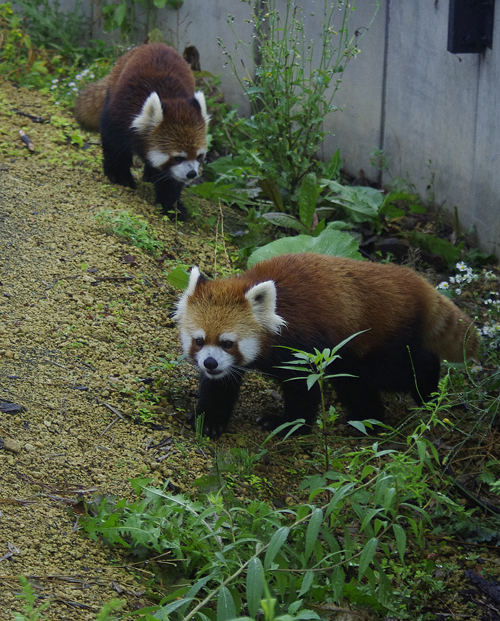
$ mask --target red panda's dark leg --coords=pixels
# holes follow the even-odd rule
[[[440,368],[440,362],[439,357],[435,354],[422,350],[419,354],[418,358],[413,360],[415,370],[412,384],[410,388],[410,392],[414,400],[419,406],[430,399],[432,394],[438,391]]]
[[[204,416],[203,429],[203,434],[209,436],[214,439],[218,438],[226,428],[233,411],[240,389],[243,378],[243,374],[236,375],[219,380],[215,379],[209,379],[204,376],[200,377],[198,400],[196,414],[190,418],[191,425],[195,426],[195,419],[203,414]]]
[[[343,407],[347,410],[346,415],[346,420],[352,420],[361,421],[365,419],[375,419],[384,423],[385,414],[379,391],[376,387],[368,385],[355,377],[332,380],[332,385],[335,391],[337,397]]]
[[[166,173],[158,170],[146,163],[144,171],[143,180],[154,184],[155,188],[155,202],[161,205],[163,214],[168,216],[171,220],[175,218],[175,212],[177,212],[177,218],[182,221],[187,220],[187,213],[180,199],[180,197],[184,184],[171,177],[163,177]]]
[[[269,432],[286,422],[291,422],[301,419],[305,419],[305,424],[295,431],[294,435],[310,434],[316,418],[320,401],[320,392],[317,384],[308,390],[305,380],[296,380],[288,382],[284,382],[282,386],[284,401],[284,416],[262,416],[256,422]],[[286,428],[281,435],[286,435],[290,428]]]
[[[136,184],[130,170],[133,163],[133,155],[129,137],[123,128],[117,126],[109,116],[106,105],[101,115],[100,122],[100,128],[103,157],[103,164],[104,172],[111,182],[117,184],[136,189]]]

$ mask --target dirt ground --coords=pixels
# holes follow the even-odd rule
[[[40,602],[51,602],[45,617],[54,620],[93,621],[102,604],[116,597],[125,600],[124,612],[137,610],[151,603],[146,586],[152,575],[148,567],[81,535],[76,520],[84,499],[90,500],[94,494],[131,495],[130,479],[149,476],[157,485],[171,479],[174,490],[192,492],[194,482],[212,469],[213,451],[200,448],[191,429],[185,425],[185,411],[193,405],[198,374],[189,364],[176,365],[181,350],[171,313],[179,292],[167,282],[164,272],[181,262],[187,266],[196,265],[209,274],[229,266],[225,252],[216,251],[215,237],[211,230],[188,223],[178,227],[161,220],[144,187],[138,192],[110,185],[101,171],[97,136],[82,146],[71,143],[76,124],[43,96],[0,82],[0,455],[0,618],[8,620],[21,611],[19,575],[28,576]],[[280,405],[272,386],[253,375],[245,383],[237,411],[229,430],[217,443],[218,452],[237,446],[252,450],[268,436],[253,423],[261,411],[279,411]],[[160,261],[106,230],[95,215],[110,208],[142,215],[154,228],[165,249]],[[262,495],[285,504],[296,500],[295,482],[289,478],[287,464],[302,469],[304,444],[297,442],[292,450],[278,454],[264,466],[267,486]],[[199,225],[218,213],[210,206],[196,218]],[[18,131],[25,131],[35,148],[29,152]],[[245,494],[244,480],[235,492]]]
[[[176,409],[192,407],[197,371],[186,363],[180,371],[157,368],[166,355],[176,360],[181,353],[175,325],[170,316],[179,292],[169,285],[163,273],[178,260],[213,273],[214,237],[187,224],[178,228],[161,220],[154,207],[137,192],[108,185],[99,166],[84,159],[75,166],[75,154],[84,151],[65,140],[66,126],[35,122],[21,113],[72,121],[39,95],[4,83],[0,85],[0,436],[4,442],[0,455],[0,618],[11,619],[21,606],[14,596],[19,590],[18,575],[28,575],[42,601],[51,601],[48,619],[93,620],[102,603],[118,597],[126,600],[126,611],[146,606],[144,580],[152,575],[141,566],[132,572],[120,567],[128,561],[80,535],[69,507],[96,494],[131,495],[129,478],[152,477],[157,484],[170,478],[177,491],[189,490],[193,481],[211,469],[211,454],[199,450],[192,431],[184,424],[185,414],[174,416]],[[158,261],[120,238],[109,234],[95,218],[100,211],[111,208],[142,215],[153,223],[165,250],[164,260]],[[232,422],[237,437],[228,436],[218,444],[250,447],[267,436],[251,423],[260,407],[274,408],[276,400],[256,376],[246,383],[239,409],[245,416]],[[17,133],[24,129],[36,148],[29,152]],[[216,257],[219,267],[227,263],[224,255]],[[100,152],[96,143],[87,152]],[[140,414],[152,421],[143,424]]]

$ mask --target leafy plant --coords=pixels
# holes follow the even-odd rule
[[[104,24],[105,33],[120,29],[121,38],[134,40],[139,20],[139,14],[136,7],[142,7],[142,16],[144,20],[140,36],[143,38],[152,30],[156,28],[157,16],[157,11],[167,7],[175,9],[179,9],[183,4],[183,0],[125,0],[121,2],[119,1],[102,5],[102,13],[105,19]]]
[[[50,602],[46,602],[42,604],[37,608],[35,608],[37,597],[34,592],[33,588],[25,576],[20,576],[19,580],[21,584],[22,590],[21,594],[17,595],[17,598],[24,601],[23,608],[23,613],[14,613],[14,621],[40,621],[48,618],[41,613],[50,606]]]
[[[310,172],[323,173],[328,166],[320,164],[314,157],[325,136],[322,126],[325,117],[337,107],[332,104],[347,62],[358,53],[355,40],[349,37],[348,22],[352,8],[345,2],[319,2],[315,7],[321,19],[320,35],[314,42],[306,37],[303,9],[293,0],[286,2],[283,12],[278,11],[276,0],[271,0],[264,11],[250,0],[246,0],[251,12],[250,21],[253,25],[257,53],[248,46],[242,48],[255,65],[255,79],[247,72],[242,77],[232,55],[223,43],[219,41],[228,62],[250,102],[252,115],[244,121],[243,129],[250,147],[246,162],[261,181],[264,194],[273,200],[277,206],[283,201],[285,212],[297,216],[299,212],[299,190],[304,177]],[[242,47],[242,41],[237,41],[236,50]],[[234,17],[229,16],[229,26],[234,22]]]
[[[40,48],[55,50],[70,63],[77,61],[82,57],[85,32],[89,25],[89,20],[84,15],[81,2],[77,1],[73,9],[67,12],[62,11],[59,0],[15,0],[22,12],[24,24],[29,32],[34,45]]]
[[[96,217],[98,221],[105,225],[114,233],[118,235],[123,236],[130,240],[132,244],[155,255],[162,249],[162,243],[154,239],[154,233],[150,233],[150,228],[147,222],[139,215],[132,215],[127,211],[117,212],[113,210],[106,210],[99,213]]]

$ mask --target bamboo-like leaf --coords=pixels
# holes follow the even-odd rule
[[[366,544],[361,555],[359,563],[358,574],[358,579],[361,580],[364,575],[366,570],[371,562],[373,558],[378,545],[378,538],[371,538]]]
[[[264,561],[264,567],[266,570],[268,569],[287,538],[290,530],[288,527],[280,527],[276,532],[271,539],[268,549],[267,549]]]
[[[257,614],[264,589],[263,576],[263,569],[262,564],[259,558],[253,557],[248,565],[247,574],[246,589],[248,610],[251,617],[255,618]]]
[[[260,179],[258,183],[259,186],[267,198],[271,199],[275,206],[282,212],[284,212],[283,202],[280,189],[277,184],[270,180],[266,179]],[[282,225],[285,226],[290,226],[288,225]]]
[[[404,564],[404,556],[406,549],[406,533],[404,529],[398,524],[393,524],[393,528],[396,540],[397,549],[401,559]]]
[[[332,581],[333,597],[334,601],[339,602],[342,598],[345,581],[345,574],[341,566],[338,566],[333,570]]]
[[[231,594],[227,587],[223,586],[220,589],[218,598],[217,603],[217,621],[229,621],[236,618],[237,616],[236,608]]]
[[[295,229],[307,234],[308,230],[304,226],[298,219],[291,215],[277,212],[270,212],[262,215],[262,217],[272,223],[273,225],[278,226]]]
[[[306,531],[305,544],[305,558],[307,562],[312,552],[318,536],[323,519],[323,511],[319,508],[315,508],[312,514]]]
[[[305,574],[302,580],[300,591],[298,595],[299,598],[309,591],[310,588],[314,580],[315,574],[312,570],[308,570]]]
[[[299,218],[302,224],[306,227],[307,231],[310,231],[312,225],[318,194],[318,188],[316,175],[313,173],[309,173],[304,178],[301,185],[298,204],[299,204]]]

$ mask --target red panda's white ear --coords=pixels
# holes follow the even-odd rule
[[[249,303],[252,312],[258,324],[274,333],[279,332],[280,328],[286,324],[285,320],[276,313],[277,297],[276,285],[272,279],[253,286],[245,293],[245,297]]]
[[[190,273],[188,286],[180,297],[176,307],[176,310],[173,316],[174,320],[177,321],[181,320],[185,316],[186,312],[187,300],[194,292],[199,279],[200,279],[201,275],[200,271],[197,267],[193,267]]]
[[[131,125],[131,127],[136,129],[140,133],[148,133],[155,129],[163,120],[163,111],[160,99],[156,92],[152,92],[144,103],[140,114],[136,116]]]
[[[201,110],[202,116],[207,126],[210,120],[210,115],[208,115],[207,110],[204,94],[202,91],[199,91],[195,92],[194,97],[200,106]]]

